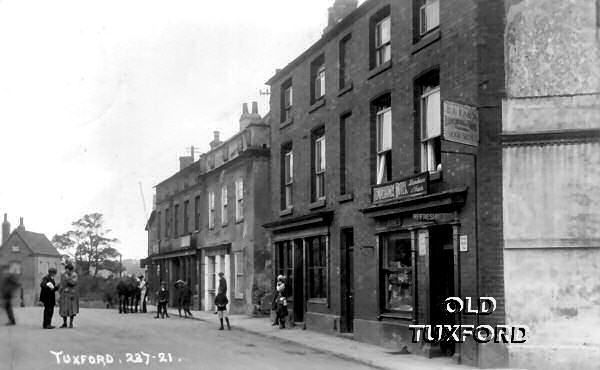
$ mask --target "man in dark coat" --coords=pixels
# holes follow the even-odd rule
[[[14,292],[18,287],[19,283],[17,275],[10,272],[8,265],[1,267],[0,274],[0,290],[1,296],[3,303],[4,308],[7,314],[9,321],[6,325],[15,325],[16,323],[12,306],[12,300]]]
[[[190,307],[191,303],[193,294],[190,284],[189,280],[185,282],[182,288],[181,299],[185,317],[189,317],[187,316],[193,317],[192,312],[191,314]]]
[[[58,271],[54,268],[50,268],[47,275],[43,277],[40,285],[41,289],[40,296],[40,301],[44,304],[43,323],[43,329],[52,329],[56,327],[51,326],[54,309],[56,302],[55,292],[59,289],[54,279]]]
[[[161,282],[161,287],[157,294],[158,298],[157,316],[154,318],[158,319],[159,317],[163,319],[166,317],[169,318],[169,316],[167,312],[167,307],[169,299],[169,292],[166,288],[166,284],[163,280],[163,282]]]

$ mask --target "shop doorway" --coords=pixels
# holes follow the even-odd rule
[[[305,302],[304,295],[304,263],[303,243],[302,239],[297,239],[293,241],[293,251],[294,255],[293,262],[294,277],[293,296],[293,321],[299,323],[304,321]]]
[[[340,328],[341,332],[352,333],[353,331],[354,307],[354,271],[353,266],[354,260],[353,256],[354,246],[353,228],[346,228],[341,231],[340,245],[341,243],[341,271],[340,275],[341,279],[341,299],[342,303],[341,308],[341,323]]]
[[[304,295],[304,260],[303,243],[302,239],[296,239],[294,240],[288,240],[277,243],[277,253],[276,257],[277,265],[277,275],[281,275],[285,277],[286,283],[286,291],[285,293],[288,298],[288,308],[292,308],[291,320],[298,323],[304,321],[305,302]]]
[[[445,299],[455,295],[454,286],[454,257],[452,231],[451,226],[441,226],[429,229],[430,269],[430,283],[431,325],[455,325],[455,319],[454,315],[447,312],[444,303]],[[444,356],[453,356],[455,349],[455,344],[447,340],[443,340],[434,348],[433,355]]]

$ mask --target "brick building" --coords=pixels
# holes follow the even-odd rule
[[[229,309],[235,313],[251,313],[262,296],[271,289],[270,252],[261,226],[266,220],[264,215],[268,214],[269,184],[264,180],[268,178],[269,162],[269,135],[268,116],[262,118],[258,113],[257,104],[253,103],[251,113],[244,104],[238,133],[224,142],[220,140],[219,133],[215,132],[214,139],[210,144],[211,149],[194,162],[194,156],[180,157],[180,171],[156,185],[155,206],[146,226],[148,233],[148,258],[144,260],[148,268],[148,279],[152,291],[157,291],[161,280],[165,281],[173,292],[173,283],[179,279],[190,282],[194,295],[193,308],[212,310],[219,272],[224,272],[228,285]]]
[[[2,228],[2,242],[0,245],[0,265],[8,265],[11,271],[19,275],[19,279],[21,286],[15,297],[15,302],[23,306],[35,306],[39,301],[40,289],[39,285],[43,277],[47,274],[50,267],[55,267],[60,273],[61,269],[61,256],[44,234],[32,232],[25,229],[23,222],[23,218],[20,219],[20,225],[11,232],[9,222],[5,213]]]
[[[349,332],[358,340],[431,356],[443,355],[439,346],[412,342],[408,324],[460,323],[465,324],[504,324],[503,256],[502,252],[501,103],[504,93],[504,62],[503,57],[504,3],[495,1],[367,0],[359,8],[354,0],[337,0],[329,10],[329,23],[321,38],[268,80],[271,93],[271,219],[265,226],[269,233],[275,272],[288,276],[291,319],[311,329],[334,333]],[[468,297],[491,296],[498,302],[494,314],[487,316],[459,315],[445,319],[440,305],[447,296]],[[507,351],[502,345],[467,342],[454,348],[458,362],[484,366],[504,365]]]
[[[600,3],[594,0],[562,1],[558,0],[530,1],[508,3],[505,45],[506,50],[507,90],[503,119],[503,157],[504,259],[507,319],[509,323],[527,324],[530,328],[530,338],[524,345],[509,345],[509,366],[535,369],[597,369],[600,362],[600,333],[597,329],[600,325],[600,187],[600,58],[599,27]]]

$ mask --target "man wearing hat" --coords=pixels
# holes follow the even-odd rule
[[[52,318],[56,301],[55,297],[55,293],[59,288],[54,280],[54,276],[56,276],[57,272],[56,268],[49,268],[47,275],[43,277],[40,286],[41,287],[40,298],[39,300],[44,304],[43,321],[43,329],[51,329],[56,328],[51,325],[52,321]]]

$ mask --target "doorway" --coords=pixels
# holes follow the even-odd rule
[[[430,285],[431,325],[455,325],[455,319],[454,314],[448,313],[444,304],[445,299],[455,295],[454,288],[454,257],[452,231],[451,226],[441,226],[429,229],[430,269]],[[455,349],[455,343],[443,339],[435,349],[434,355],[443,356],[453,356]]]
[[[340,240],[341,250],[341,270],[340,274],[341,282],[341,307],[340,332],[353,333],[354,305],[354,260],[353,256],[354,246],[353,228],[345,228],[341,230]]]
[[[293,241],[294,258],[293,261],[294,276],[293,297],[293,306],[294,322],[300,323],[304,321],[305,302],[304,295],[304,256],[303,239],[297,239]]]

